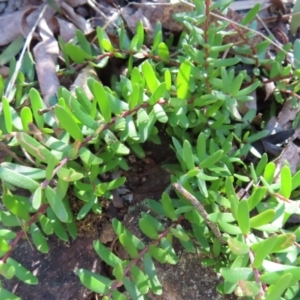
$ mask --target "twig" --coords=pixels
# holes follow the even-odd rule
[[[208,218],[207,212],[206,211],[203,205],[190,193],[178,183],[174,183],[173,185],[175,189],[185,197],[197,210],[203,218],[207,224],[213,232],[216,237],[220,242],[222,244],[227,244],[227,243],[224,239],[219,229],[216,224],[212,223]]]

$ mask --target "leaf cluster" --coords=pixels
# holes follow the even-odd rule
[[[114,44],[104,30],[97,28],[97,43],[90,43],[79,30],[73,43],[60,42],[65,64],[64,74],[74,72],[74,63],[83,67],[87,64],[102,70],[113,56],[127,63],[127,73],[112,81],[111,86],[105,86],[92,76],[86,81],[93,98],[91,102],[82,87],[77,86],[73,92],[61,86],[57,93],[57,98],[52,108],[46,107],[37,89],[26,85],[25,79],[33,80],[31,58],[27,56],[15,90],[8,98],[2,96],[2,111],[0,117],[1,141],[6,142],[9,155],[0,166],[3,193],[2,197],[0,241],[0,274],[9,280],[14,276],[28,284],[38,284],[38,278],[9,256],[16,242],[26,233],[40,252],[47,253],[49,249],[46,236],[54,234],[64,241],[77,238],[77,222],[91,213],[98,214],[102,212],[100,197],[112,199],[112,191],[125,184],[126,177],[107,180],[105,175],[118,170],[128,170],[127,156],[133,152],[139,159],[146,156],[142,144],[147,141],[159,144],[158,123],[164,124],[168,135],[172,137],[172,147],[178,162],[166,166],[171,174],[171,184],[181,186],[174,198],[166,190],[160,201],[148,200],[149,207],[157,214],[167,219],[167,226],[149,214],[142,214],[138,222],[141,232],[152,241],[147,244],[124,227],[120,221],[113,220],[112,224],[120,242],[128,254],[130,259],[123,260],[98,241],[94,241],[94,249],[101,259],[113,268],[113,279],[80,268],[76,273],[84,286],[108,299],[145,299],[149,290],[158,295],[164,291],[156,272],[155,262],[176,264],[179,258],[173,247],[174,239],[178,239],[185,250],[192,253],[200,251],[208,257],[202,263],[215,268],[225,279],[217,288],[220,293],[229,294],[235,292],[236,296],[264,299],[295,299],[299,293],[299,227],[286,228],[285,223],[294,214],[300,214],[299,201],[300,171],[293,175],[288,164],[277,172],[275,163],[268,160],[267,154],[259,155],[252,144],[267,135],[266,131],[255,132],[250,125],[257,112],[253,109],[242,115],[238,109],[239,103],[252,100],[251,93],[263,85],[260,75],[273,79],[289,75],[297,81],[297,73],[290,65],[282,66],[283,54],[293,45],[286,45],[273,61],[264,57],[269,45],[268,39],[255,45],[235,45],[224,42],[226,22],[204,27],[205,13],[199,5],[191,15],[182,17],[187,30],[182,33],[174,51],[172,37],[165,41],[160,23],[155,27],[152,47],[146,47],[143,25],[139,22],[135,35],[130,40],[123,25],[118,32],[118,44]],[[255,71],[251,77],[245,70],[236,74],[235,66],[242,63],[251,65]],[[71,209],[70,194],[83,203],[80,210],[75,216]],[[0,299],[19,299],[6,290],[0,289]],[[257,10],[255,6],[245,17],[243,24],[251,23]],[[258,156],[258,164],[244,162],[250,151]],[[277,101],[283,101],[281,90],[288,89],[278,80],[277,87]],[[234,55],[223,60],[219,56],[228,49],[234,49]],[[240,197],[236,191],[247,187],[246,197]],[[1,97],[6,83],[0,77]],[[251,41],[251,31],[243,34],[243,38]],[[190,230],[183,227],[183,220],[190,223]],[[298,91],[298,84],[292,84],[288,88]],[[127,294],[120,293],[119,286],[124,286]],[[17,235],[13,227],[22,227]],[[30,196],[24,196],[23,190]]]

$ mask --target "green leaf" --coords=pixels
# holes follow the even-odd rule
[[[200,161],[199,167],[202,169],[209,168],[216,164],[222,157],[224,152],[223,150],[218,150],[210,156],[206,158],[206,159],[201,162]]]
[[[299,70],[300,68],[300,40],[298,39],[296,39],[294,43],[294,48],[293,46],[294,53],[295,62],[294,60],[295,68]],[[292,18],[293,21],[293,18],[297,18],[298,20],[298,24],[300,24],[299,19],[299,15],[293,15]],[[300,8],[300,6],[298,3],[298,7]],[[296,3],[298,2],[299,4],[299,1],[296,1]],[[291,27],[291,31],[292,33],[292,29]]]
[[[26,283],[27,284],[34,285],[38,284],[38,278],[31,273],[30,271],[25,268],[19,263],[15,260],[9,257],[6,262],[15,268],[15,276],[20,280]]]
[[[134,109],[137,105],[139,101],[140,95],[140,88],[138,84],[136,83],[134,83],[132,87],[132,92],[129,99],[129,108],[130,110]]]
[[[57,173],[58,177],[62,179],[64,181],[71,182],[80,180],[84,175],[81,173],[80,173],[68,168],[62,168],[64,167],[60,168],[59,169]]]
[[[104,39],[101,41],[102,47],[103,47],[105,51],[109,52],[113,52],[114,50],[114,48],[110,40],[106,39]]]
[[[107,123],[109,123],[111,119],[111,114],[112,114],[110,101],[104,88],[102,83],[99,82],[95,80],[93,84],[93,93],[96,99],[102,115],[104,119]]]
[[[0,299],[5,300],[22,300],[22,299],[5,289],[1,287],[0,288]]]
[[[274,285],[272,285],[269,287],[268,288],[266,299],[267,300],[279,299],[280,297],[284,292],[291,284],[290,284],[292,280],[292,275],[288,273],[284,274],[283,274]]]
[[[155,259],[160,263],[165,263],[166,261],[166,250],[165,250],[153,245],[149,245],[149,249],[148,253]]]
[[[271,162],[266,165],[265,170],[263,176],[266,181],[268,184],[272,184],[275,172],[276,167],[275,164],[276,163]]]
[[[153,109],[155,116],[159,122],[163,123],[167,123],[168,121],[168,117],[163,108],[161,105],[156,103],[153,108]]]
[[[76,32],[76,36],[81,47],[87,54],[91,55],[92,53],[90,44],[87,40],[85,36],[82,31],[81,31],[77,29]]]
[[[240,73],[233,81],[231,87],[231,94],[234,98],[236,95],[239,91],[243,82],[244,78],[243,74]]]
[[[147,59],[142,65],[142,69],[147,85],[149,89],[152,94],[155,92],[159,85],[159,82],[156,76],[153,68],[148,61]]]
[[[117,154],[124,155],[128,155],[130,152],[129,148],[119,141],[112,131],[108,130],[106,130],[102,133],[104,134],[104,139],[106,143],[109,147],[112,150]]]
[[[292,191],[296,189],[296,188],[300,186],[300,171],[299,171],[293,176],[292,181]]]
[[[189,88],[190,76],[192,66],[190,62],[186,60],[186,61],[181,64],[179,70],[176,81],[177,97],[181,99],[185,99],[188,93]]]
[[[22,34],[18,35],[20,36],[15,37],[13,41],[7,46],[4,49],[0,55],[0,65],[4,66],[6,64],[11,61],[11,59],[15,57],[20,51],[23,48],[24,44],[24,38]]]
[[[160,42],[158,46],[157,51],[158,56],[164,61],[169,62],[170,56],[169,50],[167,45],[163,42]]]
[[[264,259],[271,253],[275,245],[277,240],[277,236],[273,235],[275,236],[272,236],[266,240],[261,244],[256,253],[254,258],[253,265],[256,268],[260,268],[262,264]]]
[[[156,104],[165,93],[166,91],[166,83],[164,82],[162,83],[160,83],[151,96],[149,100],[149,104],[152,105]]]
[[[273,248],[272,252],[279,252],[291,246],[293,246],[296,241],[296,235],[295,237],[294,233],[284,233],[286,234],[281,234],[277,236],[276,243]]]
[[[12,132],[12,113],[10,107],[9,102],[7,98],[3,96],[2,99],[2,105],[4,117],[5,125],[7,132],[10,133]]]
[[[87,112],[85,112],[84,107],[80,104],[78,100],[71,95],[67,96],[69,97],[64,96],[64,98],[67,104],[74,115],[81,123],[89,128],[94,129],[92,130],[97,130],[98,126],[97,122],[90,116],[90,110]],[[66,89],[64,88],[62,88],[63,92],[66,94],[67,94],[64,90]]]
[[[295,1],[293,9],[293,13],[291,18],[290,27],[291,34],[295,35],[300,25],[300,14],[299,16],[300,8],[300,3],[299,1]]]
[[[89,166],[95,165],[99,165],[99,164],[103,163],[103,159],[93,154],[91,151],[84,147],[83,147],[79,149],[79,156],[84,163],[85,163]]]
[[[257,89],[260,85],[261,84],[260,81],[256,80],[258,81],[255,81],[254,83],[247,87],[239,91],[236,95],[237,98],[241,98],[242,96],[246,96],[250,94]]]
[[[261,289],[261,285],[259,283],[252,281],[240,280],[238,283],[238,285],[235,291],[235,295],[239,297],[250,297],[255,298],[259,293]]]
[[[20,145],[30,154],[39,160],[40,160],[47,163],[48,162],[52,159],[58,163],[58,159],[45,147],[32,137],[27,134],[23,132],[17,132],[16,137]]]
[[[64,227],[57,217],[50,206],[47,209],[47,215],[50,220],[51,224],[53,228],[54,233],[63,241],[68,242],[69,240],[68,234],[67,233]]]
[[[1,223],[5,226],[11,227],[14,226],[20,226],[20,221],[17,217],[10,213],[6,211],[0,211],[0,217]]]
[[[112,225],[117,235],[119,236],[122,234],[126,234],[126,236],[128,236],[134,244],[137,249],[140,250],[144,249],[145,247],[144,243],[130,232],[125,228],[121,222],[116,219],[113,219],[112,221]]]
[[[133,278],[133,282],[134,282],[138,289],[143,295],[147,294],[149,290],[148,279],[146,275],[135,265],[133,265],[130,270]]]
[[[28,125],[33,122],[33,118],[31,110],[29,107],[23,107],[20,114],[22,122],[23,128],[25,131],[29,131]]]
[[[170,197],[168,193],[164,192],[162,195],[161,202],[163,206],[166,216],[172,220],[172,221],[176,221],[178,218],[175,212],[174,206]]]
[[[272,222],[275,216],[276,212],[274,209],[269,209],[251,218],[250,219],[250,227],[253,228],[259,227],[269,223]]]
[[[33,242],[39,251],[43,253],[48,253],[49,251],[49,247],[47,241],[44,236],[40,230],[35,224],[31,224],[30,227],[30,231]]]
[[[127,300],[126,296],[123,295],[123,292],[122,294],[116,290],[115,289],[112,293],[113,297],[113,300]],[[110,300],[108,299],[102,298],[104,299],[102,300]]]
[[[236,268],[232,267],[230,268],[221,268],[220,271],[221,275],[223,276],[225,280],[231,283],[236,283],[240,280],[248,280],[252,278],[253,276],[253,269],[251,268]]]
[[[41,227],[41,228],[46,235],[49,235],[53,233],[53,223],[52,225],[51,220],[44,215],[39,215],[39,217],[38,217]]]
[[[266,188],[268,187],[259,187],[254,190],[248,200],[249,211],[253,210],[261,201],[267,194],[268,189]]]
[[[114,269],[113,270],[113,274],[116,278],[117,280],[121,282],[123,280],[124,276],[124,271],[123,267],[121,263],[118,263]]]
[[[77,269],[76,274],[79,278],[82,284],[87,288],[92,291],[96,293],[102,294],[106,294],[109,292],[109,288],[112,283],[112,281],[105,277],[94,273],[90,271],[82,269]]]
[[[161,295],[163,291],[162,287],[157,276],[156,269],[154,264],[149,254],[147,253],[146,253],[143,258],[143,260],[144,270],[149,279],[148,278],[148,283],[151,290],[152,291],[157,295]]]
[[[237,220],[239,226],[243,234],[248,234],[250,230],[250,223],[249,212],[248,201],[246,200],[241,200],[238,205]]]
[[[172,80],[171,73],[169,69],[166,69],[164,73],[164,77],[166,85],[166,90],[169,91],[171,90],[172,84]]]
[[[185,241],[186,242],[190,240],[190,238],[186,233],[182,227],[181,225],[177,225],[176,228],[170,228],[170,232],[177,238],[182,241]]]
[[[243,242],[240,241],[235,238],[229,237],[227,241],[229,247],[232,253],[236,255],[245,255],[245,254],[249,253],[249,246]]]
[[[84,138],[81,130],[77,124],[74,119],[68,111],[63,107],[59,105],[56,105],[54,109],[55,114],[57,117],[59,121],[61,127],[64,129],[76,140],[83,142]]]
[[[15,238],[16,237],[16,233],[10,230],[6,229],[0,229],[0,237],[5,239],[6,240],[10,240]]]
[[[10,212],[11,212],[18,217],[27,221],[29,221],[30,220],[28,203],[27,203],[24,201],[20,201],[15,197],[13,195],[5,194],[2,197],[3,203]]]
[[[124,247],[127,252],[132,258],[136,258],[138,257],[138,253],[137,249],[136,249],[134,244],[130,238],[130,237],[125,234],[121,234],[119,237],[119,240],[120,242]]]
[[[0,165],[4,168],[9,169],[16,172],[21,174],[32,179],[37,180],[44,179],[45,177],[45,170],[39,169],[40,168],[35,168],[24,166],[21,165],[8,162],[4,162]]]
[[[268,162],[268,157],[266,153],[264,153],[261,158],[255,169],[257,177],[261,176],[263,173]]]
[[[136,26],[136,34],[137,38],[136,49],[139,50],[140,50],[144,42],[144,29],[143,22],[140,20],[139,20]]]
[[[3,263],[3,261],[0,265],[0,274],[7,279],[11,279],[15,275],[15,271],[14,267],[6,263]],[[5,298],[1,298],[1,292],[0,293],[0,299],[4,299]],[[1,287],[0,289],[1,290]]]
[[[194,169],[195,167],[194,163],[194,159],[191,145],[188,140],[184,140],[183,147],[183,155],[185,164],[187,165],[187,169],[190,170]]]
[[[135,284],[127,277],[126,276],[123,280],[124,285],[127,291],[131,298],[132,299],[141,299],[142,295]]]
[[[61,199],[62,198],[58,198],[56,192],[49,186],[48,185],[45,189],[45,196],[58,219],[62,222],[67,222],[68,220],[68,214],[66,209]]]
[[[93,58],[93,56],[92,56],[87,53],[80,47],[74,45],[70,43],[66,43],[68,44],[65,44],[65,48],[66,52],[70,57],[76,64],[80,64],[85,62],[85,60],[89,60]]]
[[[88,202],[83,205],[77,215],[77,220],[82,220],[90,211],[97,201],[97,197],[95,196],[90,196]]]
[[[287,268],[283,270],[275,271],[274,272],[270,271],[265,273],[260,276],[260,280],[264,283],[269,284],[276,284],[277,281],[285,274],[291,274],[292,276],[292,282],[298,284],[298,283],[300,279],[300,267],[290,266],[286,266]]]
[[[218,223],[220,227],[221,230],[231,235],[237,235],[242,233],[242,232],[239,226],[234,225],[227,223],[223,221],[219,221]]]
[[[250,11],[247,12],[247,13],[240,23],[243,25],[247,25],[249,23],[254,19],[255,19],[255,18],[260,10],[261,6],[261,5],[262,4],[258,3],[252,7]]]
[[[26,189],[32,191],[36,190],[39,186],[39,183],[32,179],[19,173],[7,168],[5,168],[1,166],[0,169],[0,178],[4,181],[18,187]]]
[[[292,178],[291,169],[287,166],[283,166],[282,170],[281,168],[281,173],[280,177],[281,179],[281,183],[280,194],[287,199],[290,197],[292,189]]]
[[[96,252],[101,259],[114,268],[118,265],[116,264],[122,263],[122,260],[115,255],[109,250],[108,250],[106,246],[105,246],[99,241],[94,241],[93,245]]]
[[[0,251],[1,255],[8,252],[11,248],[7,241],[2,238],[0,238]]]
[[[144,216],[143,217],[139,219],[139,226],[142,232],[149,237],[154,240],[158,238],[159,237],[158,233],[156,229],[151,222],[152,221]]]

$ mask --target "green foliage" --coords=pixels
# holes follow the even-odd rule
[[[1,141],[9,140],[8,147],[20,157],[9,156],[0,165],[0,176],[3,191],[0,221],[5,229],[0,229],[0,274],[9,280],[14,276],[29,284],[38,284],[38,278],[9,256],[16,234],[9,228],[21,226],[21,235],[28,235],[37,249],[46,254],[49,250],[46,236],[54,234],[64,242],[77,237],[76,220],[81,220],[89,214],[101,214],[100,197],[111,199],[113,191],[124,184],[126,177],[104,181],[106,173],[129,169],[126,158],[131,152],[140,158],[146,157],[142,145],[146,141],[161,142],[157,135],[159,123],[166,124],[166,133],[172,137],[172,145],[177,161],[172,167],[171,183],[180,185],[182,193],[177,190],[177,197],[172,198],[166,190],[159,201],[148,200],[148,205],[154,214],[142,213],[137,222],[143,237],[137,237],[115,218],[112,222],[113,228],[129,259],[122,259],[100,242],[94,241],[94,250],[103,261],[111,267],[114,278],[109,279],[88,270],[77,269],[78,278],[85,287],[110,299],[145,299],[148,291],[161,296],[163,289],[156,271],[156,263],[177,264],[178,257],[173,245],[176,238],[187,252],[196,253],[199,249],[206,255],[210,264],[225,280],[218,287],[218,292],[259,299],[295,299],[299,293],[299,228],[286,228],[285,224],[292,214],[299,213],[299,200],[294,195],[300,185],[300,171],[293,175],[289,166],[285,165],[277,175],[276,166],[264,153],[256,165],[245,163],[244,159],[253,148],[252,143],[266,136],[268,131],[254,132],[250,125],[256,114],[253,110],[242,116],[238,110],[238,103],[251,100],[250,94],[263,84],[259,76],[250,79],[245,70],[236,75],[233,67],[240,62],[246,62],[258,68],[266,65],[263,56],[269,43],[255,45],[255,54],[249,47],[235,46],[236,56],[220,60],[221,52],[232,48],[234,44],[223,44],[222,32],[224,24],[209,26],[205,31],[198,26],[205,17],[199,5],[197,18],[182,17],[188,30],[182,34],[176,50],[177,56],[172,56],[169,42],[164,42],[160,23],[156,26],[153,45],[147,48],[142,23],[138,23],[136,33],[130,41],[123,26],[118,30],[119,48],[115,45],[101,28],[97,28],[97,44],[91,45],[80,31],[76,31],[76,39],[70,44],[59,40],[67,69],[71,68],[70,61],[79,64],[89,62],[93,67],[104,68],[111,56],[128,62],[128,71],[109,87],[90,77],[87,83],[93,96],[91,102],[80,86],[71,92],[64,88],[58,89],[57,100],[51,113],[47,112],[39,92],[35,88],[23,89],[24,76],[30,77],[30,65],[27,60],[13,95],[2,97],[2,111],[0,117]],[[286,76],[290,69],[281,65],[283,52],[278,54],[267,76],[271,77]],[[17,110],[11,105],[14,96],[20,105],[23,99],[17,92],[29,97],[30,105]],[[75,216],[70,208],[72,194],[82,202],[82,207]],[[252,22],[259,8],[257,4],[245,17],[241,24]],[[4,289],[0,288],[0,299],[19,299]],[[248,193],[242,200],[236,192],[247,185]],[[20,191],[25,189],[31,193],[29,197],[21,196]],[[116,289],[122,285],[127,292],[122,294]],[[0,90],[3,96],[4,85],[1,77]],[[294,49],[299,49],[299,42],[295,41]],[[297,85],[291,84],[289,89],[297,89]],[[186,228],[183,221],[188,221],[191,225]],[[294,76],[298,80],[296,70]]]

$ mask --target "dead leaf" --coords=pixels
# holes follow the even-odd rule
[[[77,7],[85,4],[88,2],[85,0],[65,0],[65,2],[69,4],[71,7]]]
[[[87,82],[88,78],[92,77],[93,78],[97,80],[99,80],[95,71],[94,68],[88,65],[80,71],[74,82],[70,88],[71,93],[73,94],[75,93],[75,89],[77,86],[81,87],[87,96],[90,100],[94,98],[94,97],[89,88]]]
[[[0,75],[4,78],[8,78],[9,74],[9,68],[5,66],[1,66],[0,64]]]
[[[299,105],[298,108],[293,108],[290,99],[288,99],[284,104],[279,114],[278,115],[277,121],[280,127],[287,129],[287,125],[289,121],[293,121],[300,110],[300,109]]]
[[[3,46],[8,44],[15,40],[18,36],[22,34],[22,28],[21,24],[24,14],[26,14],[29,10],[30,12],[36,8],[32,6],[23,9],[19,11],[17,11],[11,14],[1,16],[0,19],[0,46]]]
[[[59,30],[60,36],[63,40],[64,42],[68,42],[69,41],[75,37],[76,30],[76,26],[74,24],[67,21],[61,18],[58,17],[54,19],[58,20],[57,21],[59,26]]]
[[[77,14],[71,6],[64,2],[63,2],[61,6],[61,8],[68,18],[71,19],[74,24],[82,31],[86,34],[90,32],[91,32],[92,28],[90,24],[81,16]]]
[[[35,46],[33,50],[36,64],[36,70],[40,86],[44,99],[46,106],[49,107],[51,106],[49,101],[51,96],[55,95],[60,84],[56,72],[56,63],[59,51],[58,44],[49,27],[46,20],[43,18],[40,23],[38,27],[39,27],[40,34],[42,41]]]
[[[283,166],[284,166],[286,161],[289,163],[292,174],[295,174],[297,170],[297,167],[300,163],[299,149],[298,148],[291,140],[284,149],[281,154],[278,158],[273,161],[276,165],[275,177],[279,175]]]

